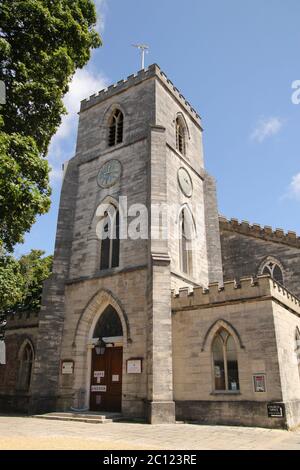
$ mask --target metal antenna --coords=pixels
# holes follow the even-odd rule
[[[148,53],[149,47],[149,46],[142,44],[133,44],[132,46],[139,49],[141,52],[141,69],[144,69],[145,67],[145,53]]]

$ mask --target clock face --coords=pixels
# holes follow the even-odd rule
[[[178,179],[179,185],[182,191],[185,195],[185,196],[190,197],[192,196],[193,188],[192,181],[190,175],[183,167],[178,170]]]
[[[118,160],[114,159],[115,160],[106,161],[108,162],[104,163],[100,170],[98,174],[97,181],[98,185],[102,188],[108,188],[114,185],[119,180],[121,175],[122,169],[121,163]]]

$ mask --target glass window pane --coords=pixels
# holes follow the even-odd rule
[[[215,390],[225,390],[226,386],[225,385],[225,371],[224,364],[223,347],[223,343],[220,338],[221,337],[217,336],[214,341],[213,344],[213,354],[214,370],[215,386]]]
[[[271,275],[272,274],[269,268],[267,267],[269,266],[266,266],[263,271],[262,274],[265,275]]]
[[[239,389],[238,367],[236,347],[232,336],[229,336],[229,337],[226,344],[227,360],[228,382],[228,389],[234,391]]]
[[[225,342],[228,336],[228,334],[225,330],[221,330],[219,334],[222,338],[224,342]]]
[[[186,239],[184,235],[182,235],[182,244],[181,248],[182,254],[182,270],[184,273],[188,273],[188,264],[187,247],[187,243]]]
[[[112,267],[118,267],[119,265],[119,260],[120,244],[119,225],[119,212],[116,213],[115,226],[115,238],[113,239],[112,246]]]
[[[283,284],[283,277],[282,272],[279,266],[277,264],[274,268],[273,273],[273,278],[278,282],[281,284]]]
[[[101,243],[101,257],[100,268],[101,270],[110,268],[109,267],[109,263],[110,247],[110,238],[108,237],[106,238],[104,238]],[[108,224],[106,224],[104,228],[104,233],[107,234],[108,230]]]

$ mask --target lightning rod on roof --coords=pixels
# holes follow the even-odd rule
[[[141,52],[141,69],[143,70],[145,67],[145,53],[148,53],[150,47],[144,44],[132,44],[132,46],[140,50]]]

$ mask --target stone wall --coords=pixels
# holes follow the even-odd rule
[[[223,266],[224,272],[224,279],[227,280],[258,274],[259,267],[268,256],[276,258],[282,266],[285,286],[296,295],[300,297],[300,240],[294,232],[285,233],[279,229],[274,231],[269,227],[262,227],[256,224],[251,226],[248,222],[243,222],[239,223],[235,218],[230,221],[220,217],[220,228]]]
[[[289,425],[292,428],[300,424],[300,369],[297,358],[297,347],[300,348],[296,343],[296,329],[300,330],[300,316],[288,311],[281,305],[276,304],[274,308],[274,317],[278,354],[283,400],[286,405],[286,412]]]
[[[240,283],[224,282],[224,288],[213,283],[207,291],[196,287],[190,294],[187,289],[181,289],[172,301],[173,317],[173,349],[174,393],[178,418],[183,419],[191,419],[209,423],[249,425],[272,427],[291,427],[300,422],[296,408],[300,395],[297,364],[288,364],[289,371],[285,372],[285,361],[280,350],[286,350],[291,357],[290,336],[295,333],[295,323],[299,322],[300,301],[268,277],[263,276],[258,279],[242,279]],[[215,391],[211,347],[214,336],[220,327],[225,328],[234,338],[237,350],[240,388],[239,392],[224,392]],[[283,418],[269,418],[267,412],[267,403],[281,403],[284,402],[287,410],[287,416]],[[266,392],[255,392],[253,378],[254,374],[266,374]],[[283,322],[293,322],[281,330],[281,325],[277,327],[279,311]],[[289,380],[284,386],[284,374],[289,374]],[[294,406],[294,415],[289,410],[290,401]],[[282,339],[277,337],[280,328]]]
[[[168,248],[171,259],[171,266],[172,288],[182,287],[186,285],[199,285],[208,286],[208,266],[206,236],[205,203],[204,198],[204,178],[205,174],[204,165],[201,121],[182,103],[182,99],[177,100],[175,92],[167,86],[164,80],[156,80],[156,121],[158,125],[164,126],[165,130],[166,154],[166,173],[167,193],[166,202],[169,207],[169,213],[174,206],[177,211],[169,225],[168,229],[169,237]],[[194,220],[194,225],[197,235],[197,239],[193,245],[193,266],[191,275],[183,274],[180,269],[179,243],[179,208],[186,206]],[[180,114],[186,125],[185,134],[186,149],[185,154],[180,153],[176,147],[176,119]],[[190,175],[193,187],[193,193],[191,197],[187,197],[180,189],[178,181],[178,168],[184,168]],[[161,165],[164,159],[161,158]]]
[[[36,341],[38,329],[38,314],[26,314],[9,315],[5,334],[6,356],[6,365],[0,365],[0,411],[9,412],[28,412],[31,391],[25,392],[19,389],[20,350],[26,341],[30,341],[35,351],[36,345]]]
[[[111,304],[117,311],[122,322],[123,330],[123,377],[122,404],[123,412],[129,416],[140,416],[144,414],[147,377],[146,332],[144,326],[146,322],[146,306],[145,302],[147,277],[145,268],[139,270],[125,271],[112,276],[105,276],[85,281],[71,282],[66,286],[65,301],[66,305],[64,331],[61,353],[61,360],[74,359],[74,375],[66,376],[59,375],[59,398],[57,407],[62,410],[69,410],[71,406],[78,407],[78,394],[83,390],[85,403],[81,405],[89,406],[90,375],[90,360],[89,354],[93,332],[96,322],[107,305]],[[141,358],[143,362],[143,373],[135,375],[126,373],[126,360],[135,357]]]

